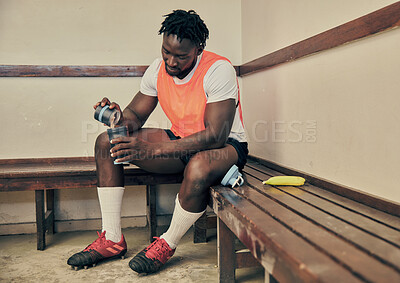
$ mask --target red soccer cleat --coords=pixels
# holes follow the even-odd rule
[[[106,230],[100,234],[98,231],[97,233],[99,237],[91,244],[84,249],[84,250],[73,255],[68,259],[67,264],[75,268],[75,270],[83,266],[86,270],[89,265],[95,266],[98,262],[103,260],[121,257],[123,260],[127,250],[127,245],[125,241],[123,234],[120,241],[121,242],[116,243],[105,238]]]
[[[153,273],[157,271],[174,255],[175,249],[171,249],[168,244],[165,240],[158,237],[154,237],[156,240],[146,248],[139,253],[131,260],[129,264],[130,268],[138,273]]]

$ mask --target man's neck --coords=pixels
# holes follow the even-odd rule
[[[195,70],[198,66],[201,60],[203,53],[196,57],[196,59],[195,64],[187,74],[181,78],[181,76],[177,76],[173,77],[175,83],[179,84],[183,84],[189,82],[192,76],[195,71]]]

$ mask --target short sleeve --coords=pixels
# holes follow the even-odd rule
[[[141,81],[140,88],[140,92],[146,95],[153,96],[157,96],[157,82],[158,72],[160,68],[162,62],[162,58],[157,58],[147,69],[144,74]]]
[[[238,87],[237,83],[236,72],[232,65],[228,61],[224,60],[219,60],[212,65],[204,78],[204,88],[206,93],[207,99],[207,103],[217,102],[229,99],[235,99],[236,102],[238,98]]]

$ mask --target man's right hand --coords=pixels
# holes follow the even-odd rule
[[[103,107],[106,105],[109,105],[110,110],[111,109],[115,108],[121,112],[122,115],[122,111],[120,107],[117,103],[113,102],[109,102],[111,101],[106,97],[105,97],[99,102],[98,102],[93,106],[95,110],[100,104],[102,108]]]
[[[113,102],[109,102],[111,101],[106,97],[105,97],[99,102],[98,102],[93,106],[95,110],[98,106],[99,106],[103,107],[107,105],[109,105],[110,110],[111,109],[115,109],[114,108],[118,110],[119,111],[121,115],[119,121],[117,125],[121,125],[123,120],[124,120],[123,113],[120,107],[117,103]]]
[[[99,106],[103,107],[109,105],[110,109],[117,108],[121,113],[121,117],[119,122],[117,126],[123,125],[128,126],[129,132],[138,131],[146,121],[149,116],[153,111],[157,105],[158,101],[157,97],[142,94],[140,90],[134,97],[127,107],[122,111],[120,107],[117,103],[111,101],[106,97],[96,104],[94,106],[95,110]]]

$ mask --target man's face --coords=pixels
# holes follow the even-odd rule
[[[202,48],[198,47],[192,42],[188,39],[181,40],[174,34],[167,35],[165,33],[163,36],[162,51],[162,56],[165,63],[166,72],[171,76],[175,76],[182,79],[192,70],[195,65],[197,60],[197,56],[201,54]]]

